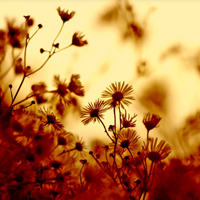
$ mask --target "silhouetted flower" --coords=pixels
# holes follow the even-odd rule
[[[71,92],[72,92],[79,96],[84,96],[84,90],[82,85],[79,79],[80,79],[80,75],[72,75],[71,78],[71,80],[68,86],[68,87],[70,91]]]
[[[119,130],[121,131],[117,134],[118,138],[118,139],[117,143],[119,147],[123,149],[127,149],[134,150],[137,145],[136,145],[137,143],[139,138],[140,138],[137,134],[135,130],[128,128],[129,129],[125,129]]]
[[[39,111],[40,115],[41,113],[44,118],[44,121],[45,125],[43,126],[50,125],[56,130],[61,130],[63,129],[63,125],[61,123],[57,118],[56,120],[56,116],[52,113],[54,112],[52,112],[48,109],[46,110],[45,108],[41,109],[40,107]]]
[[[149,142],[142,147],[143,149],[143,151],[146,156],[147,157],[153,162],[157,162],[162,160],[166,158],[170,153],[171,152],[171,148],[167,143],[166,145],[164,140],[162,140],[157,144],[158,137],[157,139],[156,137],[155,141],[153,137]]]
[[[80,32],[76,32],[73,34],[72,41],[72,45],[79,46],[80,47],[85,45],[88,44],[87,40],[83,40],[84,34],[83,36]]]
[[[135,119],[133,122],[133,119],[138,115],[134,114],[133,118],[132,116],[131,118],[129,113],[127,117],[127,113],[125,109],[125,114],[122,114],[121,125],[122,123],[122,128],[136,127],[134,126],[136,126],[135,122],[137,121]]]
[[[101,121],[98,119],[103,118],[103,113],[108,109],[106,108],[105,107],[105,102],[103,100],[99,100],[98,98],[98,100],[94,102],[94,105],[93,103],[89,103],[89,105],[85,107],[81,113],[81,118],[85,118],[82,121],[84,125],[86,125],[92,121],[94,122],[99,121],[97,122]]]
[[[133,90],[132,86],[129,86],[127,83],[126,86],[124,81],[121,85],[121,82],[117,82],[119,83],[112,83],[110,87],[102,93],[102,98],[109,98],[106,102],[106,104],[112,106],[110,107],[114,107],[120,103],[123,109],[125,104],[126,105],[128,106],[131,103],[130,100],[134,100],[134,97],[132,96]]]
[[[70,13],[69,14],[67,9],[67,11],[59,9],[61,8],[59,6],[57,9],[58,13],[61,18],[64,24],[67,20],[68,21],[74,16],[75,12],[73,11]]]
[[[149,131],[154,128],[156,128],[161,119],[158,115],[153,114],[151,115],[150,113],[146,113],[143,118],[143,123],[145,126],[147,130],[148,131]]]

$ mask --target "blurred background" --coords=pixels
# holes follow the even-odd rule
[[[29,45],[27,55],[27,65],[36,68],[42,64],[48,55],[40,53],[39,48],[49,49],[62,24],[61,20],[56,9],[60,6],[63,9],[76,12],[73,18],[65,24],[64,28],[57,40],[60,44],[60,48],[70,45],[73,33],[80,30],[88,41],[88,45],[81,47],[73,46],[53,56],[44,67],[30,78],[26,79],[17,99],[22,99],[26,93],[31,92],[31,85],[44,81],[49,88],[53,88],[53,75],[60,75],[61,80],[69,81],[72,74],[80,74],[82,83],[85,89],[85,96],[78,98],[78,106],[74,108],[68,108],[66,117],[63,122],[67,131],[73,132],[83,138],[87,144],[94,139],[109,142],[101,124],[96,123],[85,126],[81,123],[80,110],[89,103],[101,98],[101,93],[113,82],[124,81],[128,84],[133,85],[135,101],[126,109],[131,116],[138,113],[136,129],[141,138],[146,138],[146,132],[142,121],[144,113],[149,112],[160,115],[162,119],[158,128],[152,131],[153,136],[164,139],[172,146],[173,152],[172,156],[189,154],[198,147],[200,140],[199,133],[200,127],[199,123],[200,77],[200,30],[198,20],[200,16],[200,1],[173,1],[165,0],[161,1],[141,0],[99,0],[95,1],[89,0],[67,0],[55,1],[51,0],[35,1],[28,1],[0,0],[0,29],[6,29],[6,19],[15,19],[16,23],[24,23],[24,15],[30,15],[34,20],[34,25],[30,30],[30,34],[36,30],[39,23],[44,27],[35,35]],[[5,87],[11,83],[15,92],[22,77],[16,77],[12,71],[7,78],[0,83]],[[113,123],[112,111],[107,111],[104,122],[107,127]],[[5,98],[10,99],[9,91]]]

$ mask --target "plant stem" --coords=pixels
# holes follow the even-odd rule
[[[109,138],[110,138],[113,143],[114,141],[113,140],[108,133],[106,128],[103,122],[100,118],[101,117],[97,117],[103,126],[105,131],[105,132]]]

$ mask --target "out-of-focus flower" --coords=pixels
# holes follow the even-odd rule
[[[23,72],[22,58],[20,58],[16,60],[15,63],[15,69],[14,67],[15,71],[15,74],[22,74]]]
[[[115,106],[120,104],[122,107],[123,109],[125,104],[126,105],[128,106],[131,103],[130,100],[134,100],[134,97],[132,96],[133,90],[132,86],[130,86],[124,82],[121,85],[121,82],[117,82],[119,83],[112,83],[110,87],[102,93],[102,98],[108,98],[108,101],[107,99],[106,104],[112,106],[110,107],[115,107]]]
[[[62,11],[60,7],[59,7],[57,9],[58,13],[61,18],[64,24],[67,20],[68,21],[74,16],[75,12],[73,10],[70,14],[67,9],[67,11],[63,10]]]
[[[125,109],[125,114],[122,114],[121,125],[122,123],[122,128],[136,127],[134,126],[136,126],[135,122],[137,121],[135,120],[133,119],[138,115],[136,114],[135,113],[133,117],[130,117],[130,114],[127,115],[127,113]]]
[[[68,86],[65,82],[65,80],[63,81],[61,81],[59,76],[54,76],[54,82],[57,89],[52,92],[56,93],[54,94],[59,96],[61,100],[63,100],[65,104],[69,104],[70,102],[70,92],[68,88]]]
[[[146,157],[148,158],[153,162],[158,162],[164,159],[169,155],[171,151],[171,148],[168,143],[167,145],[164,140],[162,140],[157,144],[158,137],[157,139],[156,137],[155,141],[153,137],[146,145],[145,143],[143,147],[143,151]]]
[[[139,137],[140,138],[137,134],[135,130],[128,128],[129,129],[125,129],[119,130],[121,131],[117,134],[118,138],[117,144],[120,148],[124,149],[128,149],[133,150],[136,148]]]
[[[7,40],[5,31],[4,30],[0,30],[0,61],[3,56],[4,56],[5,52],[6,40]]]
[[[43,82],[41,82],[37,84],[33,84],[31,88],[33,92],[33,93],[36,98],[37,103],[40,104],[46,102],[47,100],[44,96],[45,92],[47,92],[47,87],[45,83]]]
[[[64,126],[61,123],[57,118],[56,120],[56,117],[53,112],[52,112],[48,109],[43,108],[42,110],[40,107],[39,112],[44,118],[44,120],[43,118],[45,124],[44,125],[44,126],[49,125],[51,125],[55,130],[60,131],[62,130]]]
[[[24,45],[25,38],[26,36],[26,32],[24,26],[18,26],[14,25],[15,21],[13,20],[11,21],[7,20],[7,31],[8,43],[14,48],[22,48]]]
[[[93,103],[89,103],[89,105],[88,105],[84,108],[83,109],[81,113],[81,118],[85,118],[82,121],[84,125],[86,125],[92,121],[94,122],[98,121],[99,122],[102,117],[103,120],[103,113],[108,109],[104,107],[106,106],[104,101],[98,99],[98,100],[94,102],[94,105]]]
[[[84,96],[84,90],[82,85],[79,79],[80,79],[80,75],[72,75],[71,78],[71,80],[68,86],[68,87],[70,91],[71,92],[72,92],[79,96]]]
[[[148,132],[149,131],[152,129],[157,127],[159,122],[160,122],[161,119],[162,118],[157,115],[153,114],[151,115],[150,113],[146,113],[143,118],[143,123],[145,126]]]
[[[76,32],[73,34],[72,41],[72,45],[79,46],[80,47],[85,45],[88,44],[87,40],[83,40],[84,34],[83,36],[80,32]]]

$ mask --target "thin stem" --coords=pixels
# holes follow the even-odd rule
[[[57,157],[65,153],[70,152],[76,149],[75,148],[65,151],[64,149],[63,152],[57,155]]]
[[[100,163],[94,156],[95,155],[91,154],[92,156],[100,167],[111,179],[112,177],[112,179],[116,185],[117,187],[118,185],[118,184],[114,178],[112,176],[107,173]]]
[[[81,173],[83,169],[84,165],[85,164],[83,164],[80,171],[80,180],[81,192],[82,190],[82,182]]]
[[[56,40],[60,34],[64,26],[64,22],[63,22],[61,27],[58,33],[52,43],[51,49],[50,52],[52,52],[52,49],[54,44]]]
[[[13,104],[22,86],[26,77],[26,74],[24,73],[22,80],[15,95],[11,103],[10,107],[12,107]]]
[[[71,44],[61,49],[56,51],[55,53],[57,53],[66,49],[70,47],[71,46],[73,45]]]
[[[113,140],[108,133],[106,128],[103,122],[100,118],[101,117],[97,117],[103,126],[105,131],[105,132],[109,138],[110,138],[113,143],[114,141]]]
[[[29,37],[27,42],[28,44],[33,37],[39,30],[41,28],[38,28],[33,34],[31,37]]]
[[[114,124],[116,130],[116,117],[115,106],[113,107],[114,117]]]
[[[133,160],[135,166],[138,173],[141,178],[142,180],[143,178],[140,173],[137,166],[134,158],[132,154],[132,153],[128,147],[127,148]]]
[[[34,94],[30,95],[32,96],[29,96],[22,100],[12,105],[15,106],[25,101],[34,96]]]
[[[121,115],[120,104],[120,100],[119,103],[119,117],[120,129],[121,131]]]
[[[44,66],[54,53],[51,54],[50,53],[48,57],[45,61],[39,68],[32,72],[26,75],[27,76],[29,76],[35,73],[44,67]]]
[[[24,70],[26,67],[26,59],[27,47],[28,43],[27,42],[28,37],[27,28],[27,22],[25,23],[26,35],[25,43],[24,56]]]

